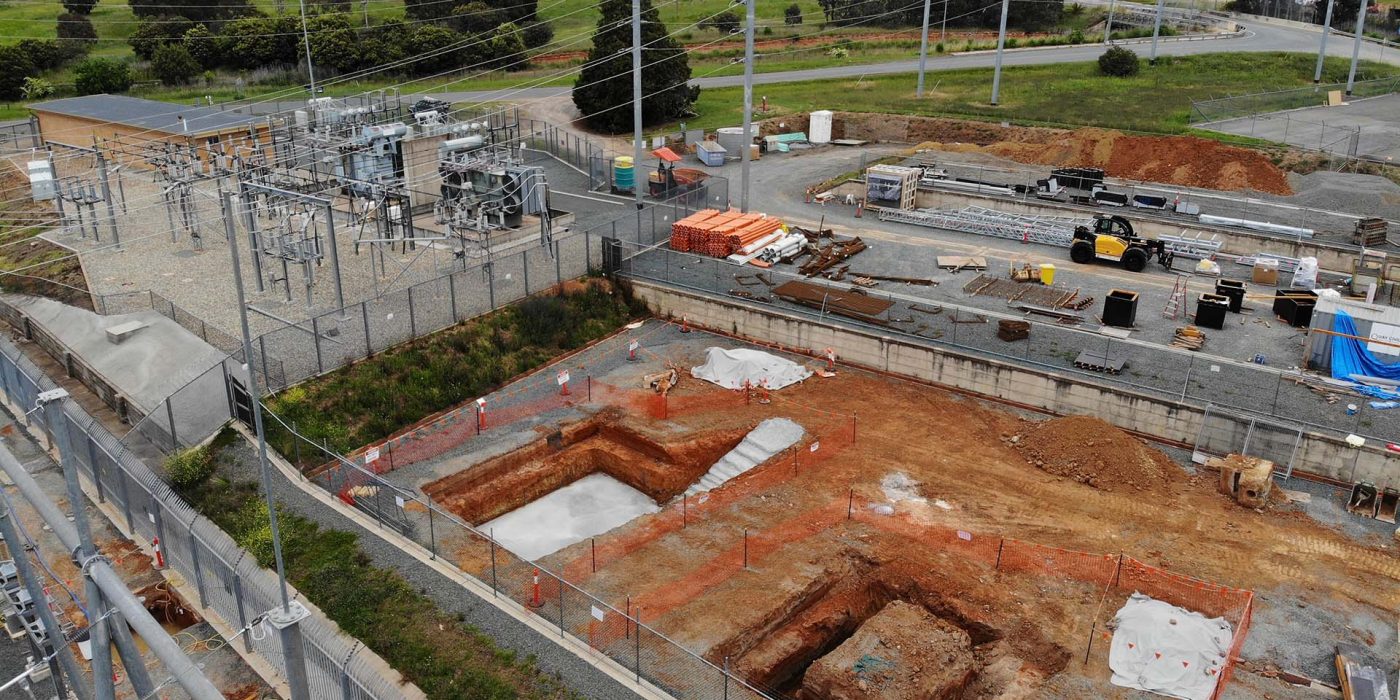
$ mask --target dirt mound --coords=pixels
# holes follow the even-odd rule
[[[1046,130],[1036,129],[1029,138],[1006,140],[984,147],[986,152],[1024,162],[1058,166],[1103,168],[1109,176],[1222,190],[1253,190],[1285,195],[1292,192],[1285,173],[1261,152],[1191,136],[1135,136],[1112,130],[1084,129],[1060,133],[1044,138]]]
[[[1189,136],[1138,136],[1100,127],[1069,130],[1041,127],[1002,126],[993,122],[901,115],[837,112],[833,122],[833,137],[919,144],[923,147],[960,152],[978,151],[1026,163],[1066,167],[1098,167],[1115,177],[1220,190],[1251,190],[1282,195],[1293,194],[1285,172],[1260,151]],[[764,133],[807,129],[807,115],[788,115],[773,121]],[[776,128],[779,121],[788,128]]]
[[[1069,416],[1033,424],[1011,439],[1028,462],[1044,471],[1071,479],[1105,491],[1126,490],[1156,491],[1165,489],[1178,469],[1168,457],[1118,428],[1100,419],[1084,416]]]

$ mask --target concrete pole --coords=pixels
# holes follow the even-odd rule
[[[233,216],[226,216],[225,220],[226,236],[229,243],[242,337],[245,365],[247,369],[247,385],[258,443],[261,484],[269,510],[269,523],[279,584],[281,606],[268,613],[268,622],[278,629],[284,656],[285,673],[292,700],[310,700],[299,621],[307,616],[308,612],[300,603],[292,604],[288,595],[280,536],[279,519],[272,495],[266,441],[261,410],[259,384],[252,360],[253,351],[237,245],[237,238]],[[225,211],[232,211],[232,203],[228,192],[219,192]]]
[[[1149,64],[1154,66],[1157,59],[1158,44],[1163,13],[1164,0],[1157,0],[1151,49]]]
[[[634,97],[633,102],[634,137],[634,153],[633,174],[634,198],[637,210],[643,209],[642,185],[643,141],[642,43],[641,36],[641,0],[632,0],[632,81]]]
[[[223,700],[223,695],[193,662],[128,589],[126,582],[117,575],[105,558],[99,556],[90,560],[85,568],[88,577],[95,581],[105,596],[143,639],[152,653],[160,660],[179,685],[195,700]],[[4,472],[68,550],[75,551],[79,546],[79,538],[74,527],[6,447],[0,444],[0,471]],[[80,697],[87,698],[84,690]]]
[[[1115,0],[1110,0],[1109,10],[1105,26],[1103,43],[1108,44],[1110,40],[1111,30],[1113,23],[1115,4]]]
[[[752,144],[752,104],[755,15],[755,0],[745,0],[747,24],[745,35],[745,51],[743,103],[744,111],[742,124],[743,130],[741,177],[742,181],[741,211],[745,213],[749,212],[750,167]]]
[[[946,30],[948,15],[948,8],[950,0],[942,0],[943,8],[943,15],[941,24],[940,43],[944,43],[946,48]]]
[[[995,61],[992,93],[990,105],[994,106],[998,105],[1001,74],[1009,8],[1009,0],[1003,0],[1000,20],[999,31]]]
[[[62,629],[53,613],[49,608],[42,583],[38,580],[31,566],[16,524],[16,517],[5,502],[0,502],[0,535],[9,543],[14,564],[22,584],[30,595],[32,606],[46,632],[48,644],[53,650],[62,673],[55,673],[53,677],[67,676],[67,685],[80,700],[92,700],[92,695],[70,646],[62,636]],[[8,449],[0,448],[0,452],[8,453]]]
[[[929,21],[931,0],[924,0],[922,20],[921,41],[919,64],[916,93],[916,98],[922,98],[924,90],[926,64],[928,47],[929,31]]]
[[[86,499],[79,487],[76,466],[70,457],[72,450],[67,431],[67,423],[62,411],[64,399],[56,399],[43,404],[45,420],[53,446],[58,450],[60,467],[64,477],[72,520],[79,537],[79,548],[73,552],[74,564],[81,568],[84,563],[97,554],[84,506]],[[115,692],[108,622],[104,617],[107,608],[94,581],[84,576],[87,617],[95,700],[115,700]],[[102,156],[98,153],[99,165]]]
[[[1350,97],[1353,91],[1359,56],[1359,52],[1362,44],[1365,18],[1368,4],[1367,0],[1361,0],[1358,12],[1354,35],[1353,49],[1346,90],[1346,96]]]
[[[1328,0],[1325,13],[1325,17],[1319,51],[1316,63],[1314,79],[1315,84],[1319,83],[1322,75],[1328,38],[1330,33],[1330,26],[1332,19],[1334,0]]]
[[[304,0],[299,0],[299,5],[305,52],[307,62],[310,92],[313,99],[317,95],[314,72],[312,61],[312,56],[307,25]]]

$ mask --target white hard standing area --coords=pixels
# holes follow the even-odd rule
[[[573,544],[608,531],[644,514],[657,512],[660,508],[645,494],[606,474],[595,473],[578,480],[524,506],[485,523],[479,528],[489,533],[508,550],[525,560],[536,560]]]

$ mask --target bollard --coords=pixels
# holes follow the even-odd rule
[[[153,538],[153,546],[156,569],[165,569],[166,566],[161,547],[160,538],[157,536]]]
[[[480,398],[476,400],[477,406],[477,431],[479,435],[482,432],[486,429],[486,419],[485,398]]]
[[[538,608],[542,606],[541,594],[540,594],[539,571],[536,567],[533,572],[533,590],[532,599],[530,603],[530,607]]]

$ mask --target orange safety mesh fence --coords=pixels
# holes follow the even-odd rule
[[[1004,539],[998,565],[1001,570],[1030,572],[1045,575],[1057,575],[1102,586],[1112,585],[1118,573],[1120,556],[1116,555],[1088,553],[1011,539]]]

